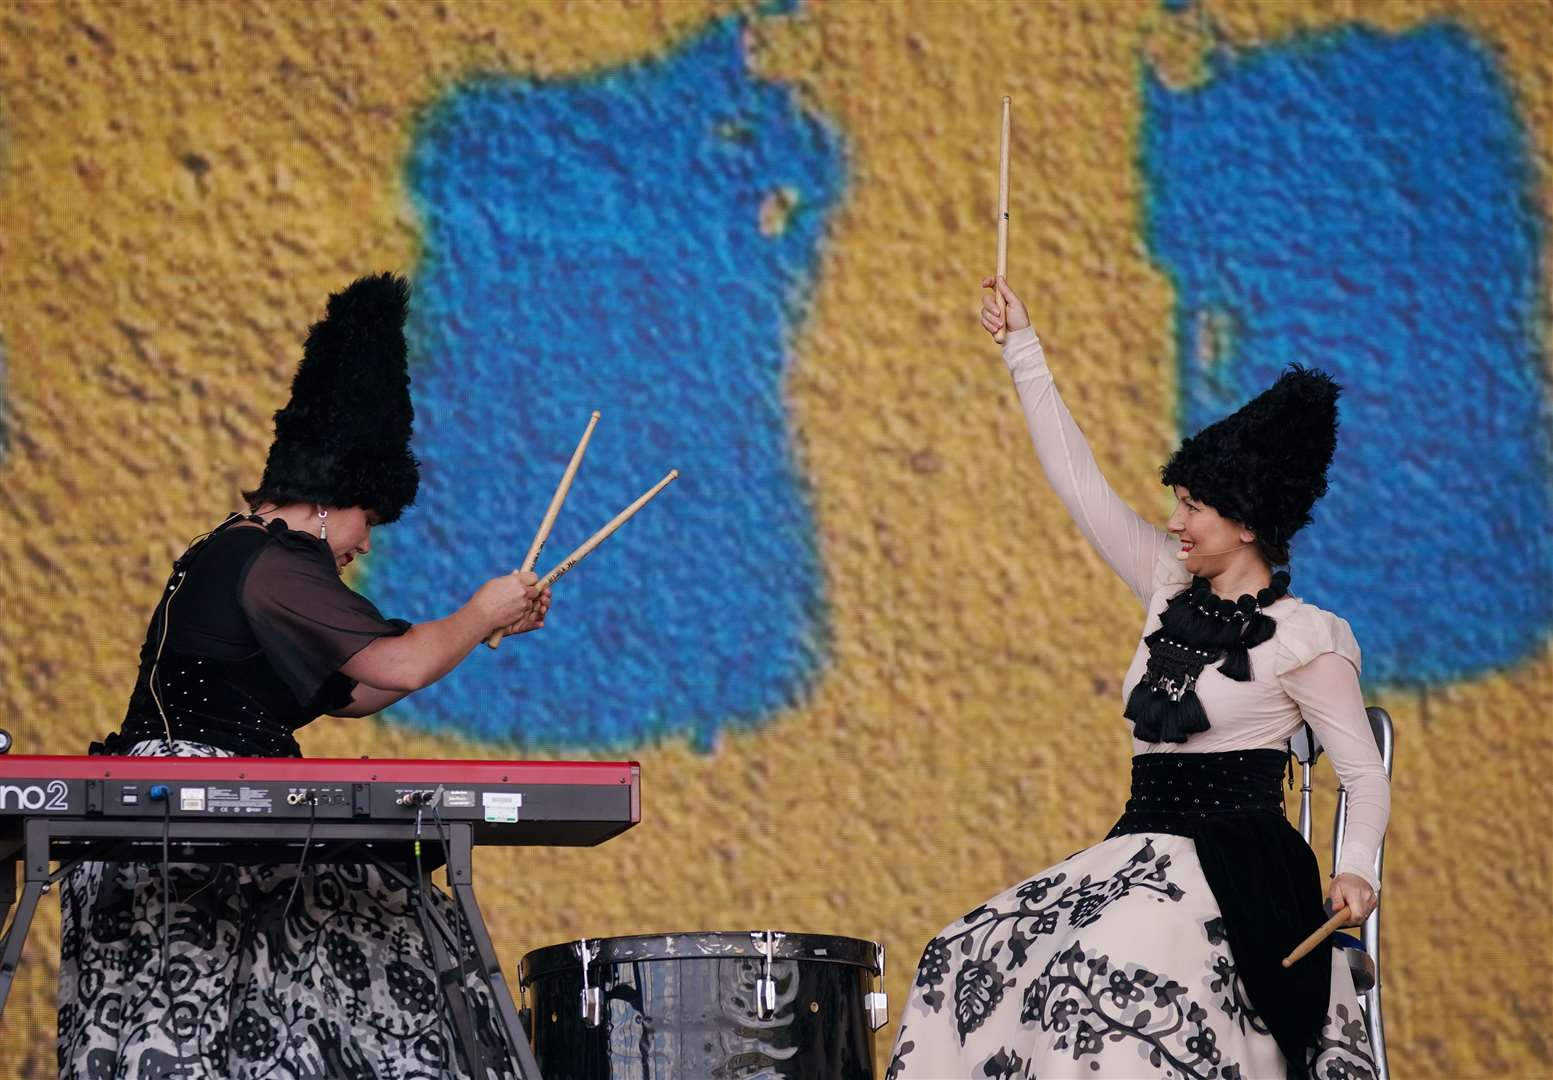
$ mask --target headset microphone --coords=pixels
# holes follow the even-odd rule
[[[1204,558],[1227,554],[1249,545],[1255,541],[1242,542],[1231,548],[1213,552],[1198,552],[1194,550],[1190,552],[1183,549],[1176,552],[1174,557],[1183,562],[1193,555]]]

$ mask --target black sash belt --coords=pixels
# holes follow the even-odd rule
[[[1311,848],[1285,819],[1281,785],[1287,758],[1283,751],[1267,749],[1213,753],[1165,753],[1134,756],[1131,799],[1108,837],[1144,833],[1161,833],[1192,838],[1207,882],[1220,910],[1236,966],[1252,1005],[1281,1048],[1289,1066],[1289,1076],[1306,1080],[1308,1051],[1320,1034],[1329,1004],[1331,949],[1329,940],[1287,970],[1280,965],[1283,957],[1325,921],[1319,868]]]

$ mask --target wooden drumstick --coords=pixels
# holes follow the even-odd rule
[[[997,278],[1005,278],[1007,270],[1007,249],[1009,214],[1009,178],[1011,111],[1011,98],[1005,94],[1002,101],[1001,147],[999,173],[999,197],[997,231],[996,274]],[[1002,292],[995,287],[999,314],[1006,315]],[[994,340],[1001,345],[1006,341],[1007,332],[1006,327],[994,333]]]
[[[545,544],[583,458],[595,427],[601,415],[598,410],[594,410],[552,498],[529,550],[518,572],[532,571]],[[504,634],[504,630],[499,628],[487,639],[487,646],[496,648]]]
[[[664,478],[622,511],[618,515],[575,550],[539,581],[537,588],[542,590],[549,587],[601,544],[679,475],[677,470],[671,470]]]
[[[532,571],[545,544],[585,453],[595,427],[601,415],[597,409],[591,415],[588,424],[556,489],[519,572]],[[489,648],[496,648],[504,635],[504,629],[498,628],[485,640]]]
[[[1341,907],[1319,928],[1302,941],[1282,962],[1283,968],[1288,968],[1304,957],[1341,926],[1348,919],[1348,909],[1346,905]]]
[[[589,421],[548,507],[538,531],[520,569],[524,571],[532,571],[545,544],[585,453],[595,427],[601,415],[598,410],[593,410]]]

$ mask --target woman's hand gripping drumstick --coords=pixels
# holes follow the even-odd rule
[[[1011,107],[1011,98],[1005,95],[1002,100],[1002,112],[996,259],[995,279],[1005,279],[1007,271],[1007,251],[1009,216],[1009,186]],[[1004,343],[1007,331],[1004,327],[994,331],[994,340],[1000,345]],[[997,299],[998,314],[1003,315],[1003,300],[1000,294]]]
[[[1349,915],[1349,907],[1343,906],[1338,908],[1328,921],[1302,941],[1282,962],[1283,968],[1288,968],[1308,954],[1330,935],[1343,925]]]
[[[982,279],[982,288],[995,290],[993,295],[984,295],[981,313],[982,326],[998,341],[1003,342],[1007,332],[1021,330],[1031,325],[1025,305],[1009,287],[1005,279],[997,276]]]
[[[549,535],[585,453],[595,427],[600,417],[600,412],[594,409],[585,430],[555,491],[529,550],[519,570],[514,573],[532,572]],[[498,627],[485,642],[492,649],[496,648],[505,634],[524,631]],[[547,611],[550,600],[543,587],[539,586],[539,600]],[[543,612],[538,622],[523,629],[535,629],[542,624]]]
[[[538,582],[537,589],[546,590],[609,537],[679,475],[677,470],[671,470],[663,479],[627,507],[568,556]]]

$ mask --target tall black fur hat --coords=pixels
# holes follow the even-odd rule
[[[383,523],[392,522],[414,501],[419,481],[419,464],[410,449],[413,419],[404,330],[411,287],[404,278],[387,272],[361,278],[329,298],[324,319],[311,325],[287,405],[275,414],[275,433],[259,488],[243,494],[250,504],[308,502],[341,507],[359,506],[375,513]]]
[[[1265,550],[1285,553],[1294,533],[1310,522],[1313,504],[1328,491],[1326,474],[1336,448],[1338,422],[1337,401],[1342,389],[1327,373],[1290,364],[1271,387],[1234,412],[1185,440],[1161,470],[1164,485],[1187,487],[1193,497],[1254,532]]]

